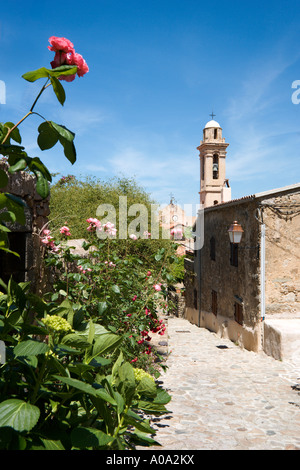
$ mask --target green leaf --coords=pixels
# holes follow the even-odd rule
[[[15,430],[20,432],[25,431],[29,431],[37,424],[40,414],[39,408],[26,402],[22,400],[16,399],[9,399],[0,403],[0,427],[11,427]]]
[[[71,75],[76,73],[77,71],[77,67],[72,66],[68,66],[64,65],[66,66],[61,66],[54,69],[47,69],[44,67],[38,69],[33,71],[28,72],[22,75],[23,76],[21,77],[30,82],[33,82],[41,78],[60,77],[58,76],[65,75]]]
[[[77,70],[77,66],[69,65],[63,65],[58,67],[57,67],[54,69],[48,69],[49,75],[53,77],[58,77],[62,75],[72,75],[76,74]]]
[[[171,397],[167,392],[167,391],[161,388],[158,388],[157,393],[157,395],[153,401],[154,403],[158,404],[162,404],[164,405],[170,402],[171,401]]]
[[[67,334],[69,335],[65,335],[61,342],[61,344],[66,344],[66,345],[80,349],[85,349],[91,346],[90,345],[90,344],[83,335],[73,334]]]
[[[40,438],[43,443],[46,450],[65,450],[64,446],[62,445],[61,441],[57,440],[52,440]]]
[[[94,339],[95,333],[95,326],[92,320],[90,320],[89,323],[88,341],[89,344],[92,344]]]
[[[119,294],[120,294],[120,289],[118,285],[113,285],[112,288],[111,288],[114,293]]]
[[[116,405],[116,403],[114,399],[103,389],[97,389],[95,388],[91,385],[74,378],[57,376],[56,375],[53,377],[64,383],[81,391],[97,398],[99,398],[110,403],[114,405]]]
[[[64,89],[61,83],[57,78],[53,76],[53,77],[50,78],[53,89],[58,99],[58,101],[62,104],[60,105],[64,105],[64,104],[66,97]]]
[[[23,76],[21,77],[30,82],[33,82],[40,78],[46,77],[50,77],[49,76],[48,70],[44,67],[41,68],[36,70],[28,72],[22,75]]]
[[[21,144],[22,139],[18,128],[17,127],[10,133],[10,137],[15,141],[20,144]],[[14,126],[15,125],[11,122],[7,122],[3,125],[9,129],[12,129]]]
[[[16,357],[21,356],[35,356],[40,354],[44,354],[49,350],[49,346],[45,343],[43,343],[38,341],[30,340],[26,340],[28,341],[23,341],[17,345],[16,345],[14,349],[14,353]]]
[[[4,209],[5,208],[9,211],[14,213],[16,217],[16,221],[22,225],[24,225],[26,220],[25,217],[24,209],[26,205],[22,199],[9,193],[1,193],[0,196],[0,209]]]
[[[155,397],[157,394],[157,387],[154,381],[150,379],[151,378],[145,376],[144,378],[143,376],[137,387],[137,392],[140,394],[142,394],[149,397]]]
[[[27,165],[27,159],[23,158],[19,158],[16,163],[10,166],[8,170],[11,174],[12,173],[19,171],[22,171],[26,169]]]
[[[54,121],[49,121],[57,133],[58,133],[59,137],[69,142],[71,142],[74,140],[75,134],[69,130],[64,126],[63,125],[59,125],[53,122]]]
[[[168,411],[164,405],[148,401],[142,400],[140,400],[137,405],[138,408],[148,413],[159,414],[163,414],[168,412]]]
[[[75,163],[76,159],[76,150],[73,142],[75,137],[75,134],[64,126],[63,125],[59,125],[53,122],[54,121],[49,121],[49,122],[58,135],[59,142],[60,142],[64,149],[64,153],[67,159],[73,164]]]
[[[45,178],[46,179],[51,182],[52,181],[52,177],[47,168],[38,157],[34,157],[28,162],[28,166],[31,171],[36,172],[40,172]]]
[[[120,344],[123,340],[123,338],[117,335],[109,333],[101,335],[100,335],[95,342],[93,349],[93,357],[107,353],[119,346]]]
[[[107,446],[110,443],[114,441],[114,438],[97,429],[91,428],[77,427],[72,430],[71,437],[71,441],[73,446],[80,449],[103,447]]]
[[[136,384],[135,379],[134,372],[133,368],[130,363],[126,362],[119,367],[118,373],[120,381],[121,392],[126,404],[130,404],[136,388]]]
[[[36,190],[39,195],[44,199],[46,199],[48,196],[50,192],[49,184],[48,181],[40,171],[34,171],[36,178]]]
[[[99,302],[98,305],[98,313],[100,316],[104,314],[103,313],[107,310],[108,306],[106,302],[104,300],[103,302]]]
[[[46,121],[41,124],[38,128],[39,136],[38,134],[37,142],[41,150],[46,150],[52,148],[58,141],[58,134],[53,128],[50,124],[50,123]]]
[[[147,446],[151,445],[160,446],[161,444],[157,441],[150,437],[145,433],[139,432],[141,431],[136,430],[134,434],[136,437],[136,444]]]
[[[131,410],[130,409],[126,415],[125,414],[124,420],[125,424],[132,426],[133,426],[140,431],[146,433],[154,434],[155,433],[155,429],[151,427],[148,420],[144,420],[138,415]]]

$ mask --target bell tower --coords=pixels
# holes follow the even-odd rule
[[[222,136],[222,129],[219,124],[219,123],[212,119],[205,126],[203,130],[203,139],[198,148],[200,155],[200,203],[204,208],[217,204],[231,200],[231,189],[229,185],[228,179],[226,179],[226,163],[225,163],[228,144]],[[211,117],[215,116],[212,112]]]

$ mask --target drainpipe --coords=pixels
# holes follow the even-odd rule
[[[260,268],[261,288],[261,321],[264,321],[265,317],[265,225],[263,222],[261,225],[261,239],[260,260]]]
[[[198,267],[199,285],[199,300],[198,317],[198,327],[200,327],[201,309],[201,272],[202,274],[201,265],[201,255],[202,251],[201,249],[197,252],[199,253],[198,258],[199,262],[198,260],[199,267]]]

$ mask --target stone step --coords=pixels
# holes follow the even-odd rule
[[[265,319],[264,326],[264,344],[263,348],[265,353],[279,360],[290,362],[299,366],[299,372],[300,370],[300,316],[296,315],[295,318],[288,317],[284,319],[281,315],[277,317],[273,315]]]

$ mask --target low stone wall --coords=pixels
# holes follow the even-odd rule
[[[36,181],[34,177],[26,172],[18,172],[14,174],[10,174],[7,172],[8,166],[5,161],[0,161],[0,167],[6,171],[8,175],[9,179],[7,186],[0,189],[0,192],[6,192],[19,197],[25,202],[26,206],[25,212],[26,220],[24,227],[17,223],[8,225],[11,232],[8,236],[14,250],[20,253],[20,258],[0,251],[0,264],[1,276],[7,280],[12,275],[17,282],[30,281],[32,291],[39,293],[42,288],[41,283],[42,277],[42,249],[40,241],[40,235],[43,228],[46,228],[50,211],[49,206],[50,196],[46,199],[42,199],[36,191]]]

